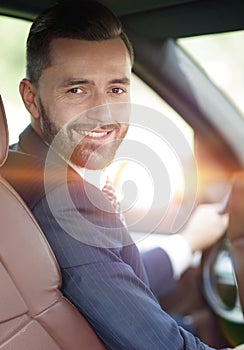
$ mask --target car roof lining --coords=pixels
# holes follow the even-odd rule
[[[141,35],[150,37],[150,32],[155,38],[155,34],[161,37],[180,37],[193,36],[202,34],[215,33],[223,31],[230,31],[244,29],[244,19],[243,15],[244,9],[244,2],[241,0],[222,0],[220,5],[220,0],[132,0],[115,1],[113,0],[99,0],[113,10],[118,15],[119,15],[124,23],[125,28],[129,28],[141,33]],[[45,8],[56,3],[56,0],[2,0],[0,6],[0,14],[12,16],[31,20],[40,12]],[[150,11],[150,16],[147,15]]]
[[[204,0],[133,0],[133,2],[130,0],[117,1],[111,0],[98,0],[102,3],[110,8],[116,15],[121,16],[133,14],[142,12],[146,12],[150,10],[169,7],[173,7],[185,3],[198,2]],[[55,4],[58,0],[9,0],[2,0],[0,6],[0,12],[8,14],[15,13],[15,17],[19,12],[19,16],[23,16],[23,18],[31,19],[44,9],[50,6]]]
[[[244,2],[236,1],[229,2],[227,6],[219,6],[219,1],[213,0],[205,1],[186,3],[178,5],[174,7],[167,7],[157,11],[151,10],[150,17],[147,12],[145,13],[133,14],[122,18],[125,29],[133,30],[135,32],[145,37],[152,38],[178,38],[224,32],[244,29],[244,19],[243,15],[244,9]],[[226,4],[226,0],[222,0],[222,5]]]

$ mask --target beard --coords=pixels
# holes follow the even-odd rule
[[[39,107],[42,135],[43,133],[43,138],[50,146],[55,151],[59,154],[68,162],[70,162],[79,167],[94,170],[103,169],[111,163],[115,156],[117,150],[124,138],[128,130],[128,124],[126,123],[122,124],[118,123],[104,125],[99,127],[99,130],[104,129],[104,130],[111,129],[114,136],[109,140],[99,144],[84,136],[80,135],[77,130],[82,129],[82,122],[79,120],[72,121],[61,128],[62,127],[57,126],[55,122],[51,121],[45,108],[41,100],[39,100]],[[83,130],[94,130],[90,124],[88,129],[87,124],[83,126]]]

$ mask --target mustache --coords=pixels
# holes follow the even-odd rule
[[[89,131],[104,130],[104,131],[118,129],[120,128],[120,125],[118,123],[100,124],[86,123],[75,122],[68,125],[67,126],[67,131],[70,132],[75,131],[79,132],[81,130],[85,131]]]

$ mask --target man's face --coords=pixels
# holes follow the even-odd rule
[[[36,94],[39,114],[36,120],[39,125],[39,132],[46,142],[55,144],[55,148],[66,158],[70,158],[72,162],[81,167],[96,169],[102,168],[111,162],[119,145],[126,134],[128,127],[130,91],[131,61],[127,50],[122,40],[120,38],[112,40],[97,42],[69,39],[55,39],[51,44],[51,66],[43,71],[36,89]]]

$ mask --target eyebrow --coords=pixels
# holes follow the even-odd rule
[[[108,82],[111,84],[117,84],[130,85],[130,79],[126,77],[125,77],[118,79],[114,79]]]
[[[66,87],[74,85],[84,85],[86,84],[95,85],[94,81],[92,80],[84,79],[68,78],[62,82],[62,86]],[[111,84],[117,84],[130,85],[130,79],[126,77],[121,77],[123,78],[118,78],[110,80],[108,83]]]

